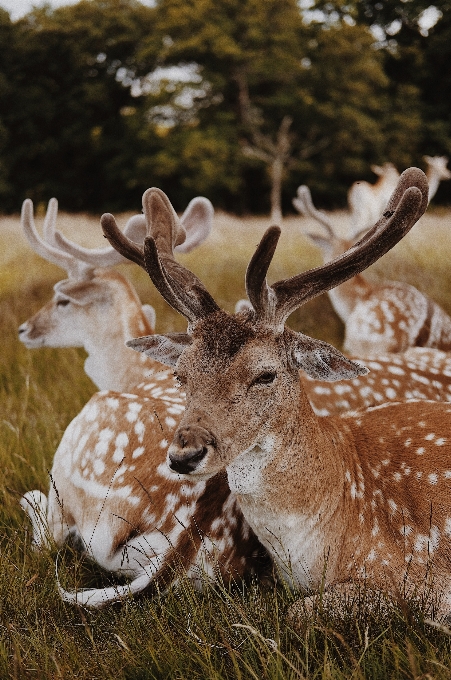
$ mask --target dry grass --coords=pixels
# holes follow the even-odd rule
[[[263,590],[256,584],[240,589],[207,588],[203,595],[193,592],[189,583],[159,600],[128,604],[104,612],[90,613],[61,604],[55,590],[54,555],[36,555],[30,548],[29,526],[18,504],[20,494],[35,487],[46,491],[53,454],[64,430],[95,389],[83,372],[83,351],[69,349],[28,351],[17,341],[17,327],[50,297],[53,284],[61,278],[61,271],[31,253],[20,232],[18,217],[0,219],[0,316],[2,349],[0,364],[0,678],[138,678],[271,678],[451,678],[451,638],[447,633],[427,626],[421,609],[400,603],[389,613],[372,613],[364,604],[311,621],[299,630],[287,622],[287,612],[295,597],[281,588]],[[244,270],[268,220],[255,218],[242,220],[219,214],[212,237],[200,249],[182,258],[203,280],[220,304],[230,311],[244,292]],[[407,239],[372,269],[371,276],[385,275],[418,284],[450,311],[448,264],[451,252],[450,213],[433,213],[424,217]],[[293,217],[286,220],[281,241],[270,271],[271,281],[319,264],[318,253],[301,234],[308,220]],[[292,316],[291,326],[340,345],[343,331],[325,296]],[[184,329],[184,321],[167,307],[138,267],[122,267],[135,283],[142,299],[157,308],[157,329],[161,331]],[[96,217],[62,215],[58,222],[66,234],[87,246],[104,245]],[[61,578],[86,584],[108,580],[108,576],[85,564],[68,550],[64,557]],[[346,227],[346,214],[333,214],[332,218]],[[122,226],[127,215],[117,217]]]

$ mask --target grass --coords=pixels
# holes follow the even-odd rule
[[[61,271],[31,253],[20,234],[17,217],[0,219],[0,322],[1,326],[0,393],[0,678],[175,679],[235,678],[264,680],[306,678],[451,678],[451,635],[426,623],[427,609],[401,601],[389,611],[372,611],[363,601],[306,621],[300,628],[287,614],[297,596],[280,586],[238,585],[230,590],[208,586],[202,595],[194,591],[182,577],[180,587],[159,598],[116,606],[102,612],[90,612],[61,603],[55,588],[55,554],[36,554],[30,547],[30,526],[18,504],[21,493],[38,487],[47,492],[52,457],[65,428],[96,389],[83,372],[84,351],[73,349],[27,351],[17,340],[17,326],[49,299],[53,284],[61,278]],[[230,311],[244,292],[244,269],[268,221],[254,218],[243,220],[220,214],[210,241],[183,259],[204,281],[218,302]],[[448,299],[451,241],[448,237],[449,214],[428,214],[409,237],[372,269],[370,276],[400,278],[424,288],[451,313],[451,303]],[[289,218],[269,274],[273,281],[319,264],[318,253],[301,234],[308,220]],[[340,346],[344,332],[325,296],[292,315],[291,326]],[[156,306],[158,331],[182,330],[186,323],[163,303],[144,273],[136,267],[123,267],[144,301]],[[109,581],[109,575],[84,562],[67,547],[60,561],[62,583],[87,585]],[[97,218],[62,215],[63,231],[86,245],[102,245]],[[332,217],[345,226],[346,215],[338,214]]]

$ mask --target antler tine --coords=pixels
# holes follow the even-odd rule
[[[258,318],[270,317],[273,310],[275,299],[271,289],[266,282],[266,275],[274,254],[281,232],[280,228],[276,226],[272,226],[266,231],[259,244],[248,266],[246,273],[246,291],[250,302],[256,313]]]
[[[56,245],[54,241],[54,235],[56,227],[56,222],[58,210],[58,202],[56,198],[51,198],[49,201],[43,225],[43,237],[44,241],[54,246]]]
[[[199,196],[191,200],[179,221],[186,231],[186,238],[183,244],[178,245],[174,250],[181,253],[188,253],[203,242],[208,236],[212,229],[214,217],[214,209],[212,203],[205,197]]]
[[[331,289],[347,280],[368,267],[394,246],[411,228],[426,210],[428,202],[428,183],[425,175],[419,168],[410,168],[402,173],[384,214],[373,228],[369,230],[361,240],[339,257],[324,265],[291,278],[277,282],[271,287],[276,298],[276,305],[272,321],[276,325],[283,324],[287,317],[296,309],[318,295]]]
[[[136,243],[128,238],[119,228],[112,214],[106,213],[101,216],[101,225],[104,235],[107,239],[112,247],[117,251],[125,258],[134,262],[145,269],[144,253],[144,249],[143,245]]]
[[[82,271],[76,260],[70,255],[59,250],[42,239],[38,232],[34,221],[33,204],[29,198],[23,202],[21,214],[21,224],[25,235],[33,250],[39,255],[48,261],[66,270],[70,278],[71,277],[79,276]],[[48,213],[52,214],[57,206],[55,199],[51,199],[54,201],[51,206],[49,205]],[[86,276],[87,271],[83,272]]]
[[[147,271],[154,284],[167,302],[185,316],[191,323],[219,309],[215,302],[198,278],[190,271],[174,259],[173,249],[185,239],[185,231],[178,218],[168,198],[161,190],[154,188],[146,191],[143,197],[143,208],[151,235],[146,238],[144,250]]]
[[[335,237],[334,231],[331,222],[325,213],[315,208],[311,196],[310,188],[306,185],[300,185],[297,190],[297,197],[293,199],[292,203],[297,210],[305,216],[310,216],[323,226],[331,237]]]
[[[122,263],[131,261],[122,255],[114,248],[111,245],[103,248],[86,248],[70,240],[57,230],[54,235],[54,239],[56,246],[78,259],[89,264],[94,267],[110,267]],[[138,244],[142,244],[146,234],[146,224],[144,215],[140,214],[131,217],[125,225],[123,234],[131,241]]]

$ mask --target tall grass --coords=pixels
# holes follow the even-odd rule
[[[96,390],[83,371],[84,352],[76,349],[27,351],[17,340],[17,327],[48,299],[61,271],[30,253],[18,230],[17,218],[0,219],[0,330],[0,678],[190,679],[221,678],[260,679],[323,678],[451,678],[451,639],[446,630],[435,629],[425,622],[425,611],[415,603],[396,602],[390,610],[368,608],[363,600],[301,623],[288,617],[288,610],[298,596],[279,587],[237,584],[231,589],[208,586],[201,595],[181,577],[180,587],[159,598],[116,606],[102,612],[91,612],[62,604],[55,588],[55,553],[36,554],[30,547],[30,526],[19,506],[20,494],[37,487],[46,492],[53,455],[66,426]],[[183,259],[203,280],[220,305],[231,311],[244,292],[244,270],[267,221],[254,219],[242,220],[219,215],[215,232],[207,243]],[[446,216],[426,217],[409,239],[373,268],[372,277],[386,275],[422,285],[451,312],[448,265],[451,253]],[[319,255],[299,231],[308,221],[288,219],[270,274],[271,281],[319,264]],[[292,327],[340,345],[343,331],[325,296],[295,313],[290,320]],[[156,306],[158,331],[183,330],[185,322],[166,306],[139,268],[123,266],[123,270],[134,282],[143,300]],[[60,559],[60,578],[69,586],[109,582],[111,578],[67,548]],[[71,237],[89,245],[103,245],[95,218],[64,216],[63,228]]]

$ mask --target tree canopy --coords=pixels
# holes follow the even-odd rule
[[[297,185],[309,183],[322,206],[344,206],[348,187],[357,179],[375,180],[369,165],[393,161],[400,171],[411,164],[422,166],[422,154],[445,155],[451,152],[450,69],[451,1],[442,0],[433,6],[422,0],[375,2],[368,0],[317,0],[157,0],[151,9],[134,0],[81,0],[77,4],[56,9],[35,9],[22,19],[12,23],[7,12],[0,10],[0,210],[16,211],[26,196],[40,204],[54,195],[67,210],[113,210],[138,208],[143,189],[155,184],[168,192],[179,210],[196,194],[206,194],[216,206],[234,212],[288,211]],[[451,203],[451,182],[443,183],[436,199]]]

